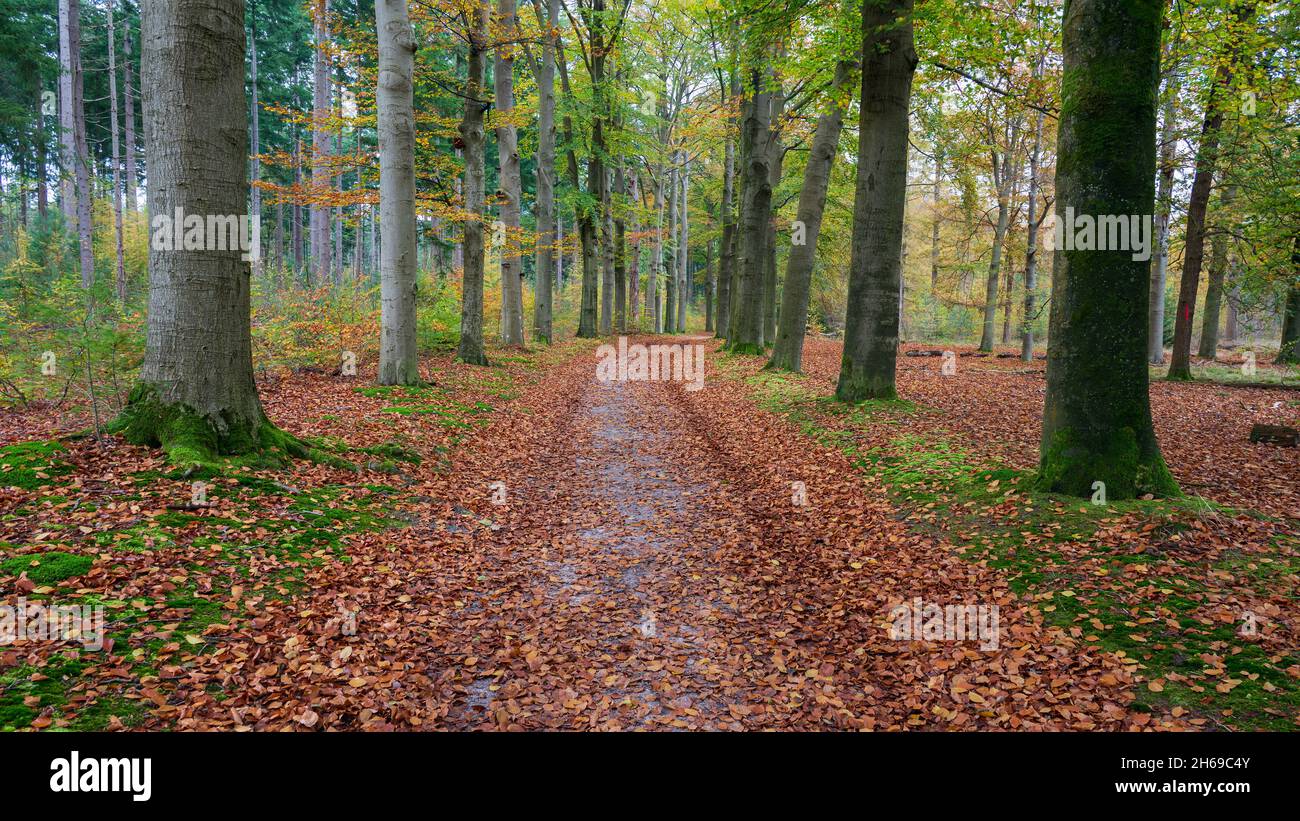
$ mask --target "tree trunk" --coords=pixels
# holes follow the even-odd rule
[[[672,245],[672,257],[665,259],[664,268],[666,275],[666,286],[663,333],[673,334],[676,328],[677,282],[676,271],[679,239],[678,222],[678,210],[680,198],[680,187],[677,180],[677,171],[675,168],[667,173],[667,185],[669,189],[667,223],[668,234]],[[672,152],[670,162],[675,165],[676,153]]]
[[[780,315],[780,327],[775,339],[769,367],[797,372],[801,370],[802,351],[807,323],[810,286],[831,171],[838,147],[844,116],[852,95],[848,85],[856,66],[853,62],[842,60],[837,64],[828,110],[819,117],[811,143],[795,219],[803,226],[803,243],[792,245],[787,262]]]
[[[125,175],[127,206],[132,212],[139,209],[137,185],[138,174],[136,133],[135,124],[135,92],[133,84],[132,56],[134,38],[127,9],[126,0],[122,0],[124,101],[124,123]]]
[[[416,240],[413,88],[414,44],[406,0],[376,0],[376,29],[378,41],[378,79],[376,91],[378,145],[380,169],[380,213],[385,229],[381,238],[384,245],[380,275],[381,303],[381,332],[378,383],[384,385],[412,385],[420,382],[416,316]]]
[[[721,229],[716,310],[717,315],[715,335],[718,338],[727,338],[731,313],[731,289],[734,273],[734,187],[735,147],[730,128],[728,128],[724,149],[723,188],[721,210]]]
[[[111,428],[132,442],[163,447],[172,462],[191,467],[212,464],[216,455],[271,451],[277,456],[306,453],[302,445],[274,427],[265,417],[254,383],[250,335],[250,267],[237,246],[228,250],[165,250],[162,243],[151,241],[149,255],[150,284],[145,358],[127,407]],[[156,220],[179,211],[186,215],[239,215],[245,211],[248,194],[248,138],[244,83],[244,3],[240,0],[210,0],[202,5],[185,0],[144,0],[142,7],[142,86],[149,208]]]
[[[499,211],[506,232],[501,253],[501,275],[503,320],[500,339],[504,345],[519,346],[524,345],[522,281],[522,262],[519,250],[519,235],[522,186],[517,130],[510,118],[514,115],[514,91],[513,74],[515,41],[518,37],[518,23],[515,0],[498,0],[498,11],[501,21],[501,36],[504,41],[496,50],[494,71],[495,101],[498,116],[502,118],[502,124],[496,128],[499,168],[499,184],[503,198]]]
[[[1015,163],[1014,135],[1011,143],[1001,157],[995,147],[992,154],[994,179],[997,183],[997,218],[986,284],[986,291],[983,315],[983,328],[979,351],[993,351],[1002,250],[1010,219],[1010,192],[1014,177],[1012,170]]]
[[[556,47],[554,35],[544,35],[540,71],[537,80],[539,97],[538,130],[538,151],[536,175],[536,215],[538,235],[536,258],[536,286],[534,313],[534,336],[539,341],[549,344],[553,337],[553,287],[552,270],[556,268],[557,260],[562,260],[562,251],[557,250],[557,217],[555,205],[556,158],[555,107],[555,73]],[[552,32],[558,30],[560,0],[547,0],[547,31]]]
[[[768,234],[770,230],[772,192],[768,141],[772,136],[773,93],[765,90],[769,79],[764,65],[750,66],[747,95],[742,104],[741,151],[741,201],[739,233],[739,286],[733,296],[732,311],[737,315],[728,346],[734,352],[759,355],[764,351],[763,324],[763,290]]]
[[[614,208],[618,209],[613,216],[614,228],[613,248],[614,258],[615,304],[614,314],[616,330],[620,333],[627,332],[627,270],[626,247],[626,225],[622,210],[626,188],[626,180],[623,166],[619,165],[615,172],[615,181],[614,192],[619,199]]]
[[[466,210],[469,215],[463,226],[464,263],[461,328],[457,357],[468,364],[487,365],[483,336],[485,181],[485,113],[490,104],[481,98],[484,88],[485,55],[489,40],[490,0],[477,0],[469,36],[468,74],[464,95],[465,101],[463,118],[459,130],[464,146],[465,166],[463,186]],[[384,229],[385,243],[388,231]]]
[[[898,294],[901,276],[900,261],[905,206],[910,94],[917,58],[913,45],[912,0],[889,0],[885,2],[864,2],[862,10],[863,53],[857,178],[843,359],[835,396],[842,402],[896,397],[895,376],[899,326]]]
[[[598,305],[597,238],[594,212],[589,202],[580,201],[575,208],[575,215],[579,236],[582,270],[581,274],[579,323],[576,336],[580,338],[595,338],[598,333]],[[571,116],[567,109],[563,119],[568,169],[571,185],[576,191],[581,189],[578,162],[574,147],[576,143]],[[574,100],[567,72],[567,63],[562,52],[558,52],[556,65],[560,75],[563,93],[568,100]],[[589,162],[588,173],[589,194],[592,190],[592,163],[600,169],[600,157],[593,155]],[[603,12],[603,0],[595,0],[600,6]],[[598,117],[594,125],[599,126]]]
[[[61,61],[60,88],[62,109],[64,181],[64,213],[67,224],[76,226],[79,240],[79,257],[82,287],[90,290],[94,281],[92,200],[84,102],[79,10],[79,0],[59,0]]]
[[[1274,364],[1300,364],[1300,279],[1293,280],[1287,292],[1282,314],[1282,325],[1279,351]],[[1300,270],[1300,234],[1294,238],[1292,256],[1293,274]]]
[[[314,34],[313,93],[311,176],[312,197],[309,204],[310,226],[310,263],[312,267],[312,285],[323,285],[329,281],[331,271],[330,250],[330,207],[324,201],[324,194],[330,187],[330,171],[327,160],[329,153],[330,134],[327,128],[331,107],[328,46],[330,38],[329,19],[331,0],[313,0]]]
[[[121,172],[121,156],[118,131],[117,81],[115,34],[112,6],[106,8],[109,86],[111,145],[112,165],[112,204],[114,217],[115,281],[117,296],[120,304],[125,305],[127,298],[127,284],[124,264],[122,187]]]
[[[601,253],[602,271],[600,325],[601,333],[607,335],[613,331],[614,323],[616,280],[614,242],[614,227],[612,213],[612,206],[610,170],[602,167],[603,181],[600,193],[601,211]]]
[[[256,16],[254,11],[249,10],[249,21],[250,82],[251,90],[250,113],[251,128],[250,175],[250,215],[256,230],[260,230],[261,204],[261,190],[256,186],[260,178],[260,113],[258,79],[258,64]],[[262,261],[259,254],[252,262],[254,276],[260,276],[262,272]]]
[[[689,193],[690,165],[684,156],[680,177],[681,196],[678,210],[679,224],[679,236],[677,260],[678,305],[676,331],[683,334],[686,330],[687,310],[691,291],[688,279],[689,253],[689,209],[688,205]]]
[[[765,347],[770,345],[775,337],[777,322],[777,292],[778,288],[776,238],[777,204],[772,202],[769,213],[764,254],[763,297],[763,338]],[[785,106],[785,95],[779,88],[774,94],[771,134],[768,141],[770,186],[774,193],[779,186],[782,174],[784,147],[779,138],[781,117]]]
[[[1033,327],[1036,311],[1038,233],[1042,220],[1037,211],[1039,192],[1039,178],[1042,135],[1045,115],[1040,111],[1037,116],[1034,139],[1030,155],[1027,214],[1027,241],[1025,279],[1025,291],[1023,304],[1021,361],[1031,362],[1033,357],[1034,339]],[[1035,70],[1035,77],[1040,73],[1042,64],[1041,59]]]
[[[1130,250],[1055,250],[1047,376],[1039,480],[1044,490],[1088,497],[1097,482],[1104,483],[1109,499],[1126,499],[1144,494],[1175,495],[1179,490],[1162,457],[1152,425],[1148,389],[1145,300],[1150,283],[1150,261],[1135,261]],[[1163,0],[1071,0],[1063,24],[1063,87],[1057,151],[1056,212],[1059,218],[1070,208],[1078,214],[1151,214],[1154,206],[1156,110]]]
[[[1190,363],[1194,313],[1204,259],[1204,243],[1206,232],[1206,215],[1217,167],[1225,105],[1231,92],[1233,69],[1241,53],[1233,46],[1230,59],[1221,59],[1207,99],[1200,145],[1189,203],[1185,236],[1184,261],[1180,284],[1172,352],[1168,379],[1188,380],[1192,378]],[[1231,12],[1239,28],[1254,14],[1254,3],[1244,3]]]
[[[1220,194],[1219,205],[1221,216],[1215,220],[1218,224],[1211,240],[1212,249],[1201,336],[1198,353],[1200,357],[1214,360],[1217,356],[1223,289],[1229,262],[1229,251],[1228,234],[1231,224],[1231,208],[1235,195],[1235,185],[1226,185]]]
[[[1163,110],[1155,215],[1156,255],[1149,297],[1148,348],[1149,363],[1158,365],[1164,363],[1164,336],[1165,296],[1168,265],[1173,189],[1176,166],[1177,128],[1174,105],[1177,94],[1176,73],[1170,73]]]

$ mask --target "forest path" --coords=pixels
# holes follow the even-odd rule
[[[838,449],[819,446],[782,417],[756,408],[750,387],[710,339],[661,336],[657,343],[706,345],[708,363],[703,391],[672,382],[596,382],[596,356],[584,352],[549,367],[538,382],[459,452],[446,478],[455,490],[457,518],[425,522],[428,537],[454,543],[409,581],[409,591],[433,605],[437,624],[424,651],[435,727],[489,729],[840,729],[1119,727],[1126,717],[1116,662],[1081,649],[1010,594],[1004,576],[902,522],[879,486]],[[915,601],[1001,606],[1002,645],[990,650],[973,641],[896,641],[890,636],[890,608]]]
[[[556,375],[573,398],[550,432],[534,438],[535,450],[518,461],[527,473],[499,478],[506,497],[490,549],[510,552],[513,573],[524,572],[529,589],[529,620],[536,620],[538,641],[522,651],[530,672],[549,679],[541,712],[525,716],[518,699],[522,694],[503,676],[481,676],[466,689],[467,699],[447,720],[472,725],[485,719],[499,726],[625,729],[715,726],[743,717],[739,683],[728,678],[747,642],[736,603],[714,554],[719,543],[708,535],[711,518],[735,519],[735,505],[690,447],[689,420],[664,394],[683,390],[679,383],[595,382],[591,358]],[[540,549],[518,550],[527,543]]]

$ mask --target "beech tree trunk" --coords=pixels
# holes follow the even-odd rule
[[[863,0],[862,13],[863,53],[857,178],[844,349],[835,398],[847,402],[896,397],[895,378],[900,316],[898,300],[901,276],[900,260],[905,206],[910,94],[917,58],[913,45],[912,0]]]
[[[626,191],[626,179],[623,167],[619,165],[615,172],[614,193],[618,198],[613,216],[614,230],[613,244],[615,292],[614,324],[617,331],[623,334],[627,329],[627,266],[626,243],[626,225],[622,210],[622,205]]]
[[[501,339],[504,345],[519,346],[524,345],[522,281],[522,261],[519,250],[519,235],[522,186],[516,125],[510,120],[514,113],[514,51],[517,47],[518,25],[515,0],[498,0],[498,13],[501,20],[501,36],[504,42],[497,47],[493,75],[497,113],[503,123],[496,128],[499,168],[499,185],[503,198],[499,211],[506,232],[501,253],[502,316]]]
[[[314,0],[314,34],[312,147],[311,166],[312,196],[309,207],[310,231],[310,262],[312,269],[312,285],[323,285],[329,281],[331,272],[330,249],[330,206],[323,201],[325,192],[330,189],[330,175],[327,161],[330,151],[330,134],[326,126],[331,110],[328,46],[330,37],[328,17],[330,10],[330,0]]]
[[[1231,227],[1231,206],[1235,196],[1235,186],[1229,185],[1223,188],[1219,201],[1221,216],[1216,218],[1217,227],[1211,240],[1211,256],[1201,335],[1198,352],[1199,357],[1214,360],[1217,355],[1222,300],[1225,280],[1229,264],[1229,252],[1228,233]]]
[[[121,157],[118,128],[117,81],[115,34],[112,6],[106,8],[108,59],[112,170],[112,204],[114,217],[115,281],[118,302],[125,305],[127,298],[127,284],[124,263],[121,163]]]
[[[380,275],[381,304],[380,355],[377,382],[384,385],[411,385],[419,382],[416,304],[417,283],[416,242],[413,87],[414,44],[406,0],[376,0],[376,27],[378,47],[378,75],[376,93],[378,145],[380,170],[380,211],[384,229],[381,240],[384,245]]]
[[[1174,176],[1176,169],[1176,123],[1174,105],[1177,91],[1176,75],[1171,73],[1163,107],[1156,204],[1156,212],[1154,220],[1156,255],[1149,298],[1148,351],[1150,364],[1164,364],[1164,338],[1165,296],[1167,278]]]
[[[1201,138],[1188,208],[1185,236],[1184,259],[1180,285],[1172,352],[1168,379],[1191,380],[1190,360],[1195,307],[1204,258],[1207,210],[1217,168],[1225,106],[1231,93],[1234,64],[1241,55],[1237,48],[1233,48],[1229,59],[1221,59],[1207,99]],[[1242,3],[1231,13],[1239,29],[1254,13],[1253,3]]]
[[[1145,302],[1149,290],[1150,262],[1133,260],[1131,250],[1059,250],[1055,250],[1050,333],[1039,479],[1042,489],[1088,498],[1097,482],[1104,483],[1108,499],[1125,499],[1145,494],[1176,495],[1179,490],[1162,457],[1152,424],[1148,391]],[[1163,0],[1069,0],[1063,24],[1063,77],[1057,153],[1056,214],[1061,218],[1069,207],[1079,214],[1151,214],[1153,209],[1156,165],[1156,111]]]
[[[127,406],[111,428],[134,443],[163,446],[172,462],[192,467],[211,463],[215,455],[274,450],[280,455],[306,453],[302,445],[267,422],[254,383],[250,335],[250,267],[238,247],[227,250],[166,250],[153,241],[148,252],[150,281],[145,360]],[[244,83],[245,37],[243,0],[143,0],[141,8],[143,105],[149,212],[155,215],[243,215],[248,198],[248,138]]]
[[[1282,315],[1282,326],[1279,351],[1274,364],[1300,364],[1300,234],[1294,238],[1292,255],[1293,273],[1297,278],[1293,280],[1287,290]]]
[[[787,262],[780,315],[780,323],[768,367],[797,372],[801,370],[801,358],[806,329],[810,286],[831,171],[841,134],[844,114],[851,99],[851,90],[845,94],[856,65],[852,62],[842,59],[837,65],[828,109],[819,117],[805,168],[796,217],[803,227],[803,243],[792,245]]]
[[[733,351],[755,355],[763,354],[763,291],[768,234],[770,227],[772,193],[768,141],[772,135],[773,94],[768,90],[765,66],[753,65],[748,68],[748,87],[741,114],[741,197],[738,264],[738,287],[733,295],[732,311],[736,316],[728,346]]]
[[[1040,111],[1037,116],[1034,139],[1030,155],[1027,213],[1027,240],[1024,299],[1023,304],[1021,361],[1032,362],[1034,342],[1033,324],[1037,310],[1036,295],[1037,283],[1038,233],[1043,217],[1038,214],[1039,181],[1042,134],[1045,115]],[[1035,71],[1036,77],[1041,68],[1041,60]]]
[[[549,33],[543,37],[541,63],[537,79],[539,100],[538,123],[538,150],[536,176],[536,214],[538,237],[536,256],[536,286],[534,313],[534,335],[537,340],[549,344],[553,337],[553,270],[563,254],[557,248],[557,218],[555,204],[556,161],[555,98],[556,45],[554,36]],[[547,0],[546,28],[548,32],[558,31],[560,0]]]
[[[735,227],[734,222],[734,176],[735,160],[734,141],[728,128],[724,149],[723,188],[720,219],[721,229],[716,310],[715,337],[725,339],[728,335],[731,312],[731,287],[734,274],[734,255],[733,251]]]
[[[125,175],[127,206],[132,211],[137,211],[139,207],[137,185],[138,173],[136,131],[135,124],[135,92],[133,84],[133,67],[132,58],[134,37],[126,4],[126,0],[122,0],[122,34],[124,89],[123,99],[124,105],[124,139]]]
[[[464,264],[461,327],[458,356],[464,362],[479,365],[488,365],[483,338],[484,280],[485,162],[486,138],[484,120],[489,103],[481,98],[484,90],[484,73],[489,37],[490,0],[479,0],[473,9],[474,17],[469,35],[468,75],[464,94],[465,102],[463,118],[459,130],[464,146],[465,166],[463,187],[466,211],[470,214],[463,227]]]

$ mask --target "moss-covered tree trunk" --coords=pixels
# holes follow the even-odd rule
[[[904,211],[905,207],[910,95],[917,58],[913,45],[912,0],[862,0],[863,57],[859,133],[859,148],[844,349],[836,396],[842,402],[896,397],[895,376],[900,317],[899,302]]]
[[[220,454],[302,453],[301,445],[272,426],[265,417],[254,383],[250,335],[250,266],[237,244],[207,242],[204,247],[225,247],[229,250],[185,250],[165,241],[162,216],[170,223],[178,213],[203,220],[205,228],[245,214],[248,200],[248,127],[244,116],[244,0],[213,0],[205,5],[183,0],[146,0],[142,6],[142,69],[146,162],[149,169],[148,208],[156,220],[148,257],[150,281],[145,360],[126,409],[109,428],[135,443],[164,447],[173,463],[186,467],[210,463]]]
[[[1046,490],[1089,497],[1095,482],[1103,482],[1110,498],[1130,498],[1140,494],[1175,495],[1179,491],[1161,455],[1152,424],[1148,392],[1146,311],[1151,261],[1133,261],[1131,250],[1059,250],[1055,251],[1046,389],[1039,480]],[[1069,208],[1082,215],[1151,214],[1154,206],[1156,106],[1163,0],[1067,0],[1064,19],[1063,74],[1056,182],[1058,218]]]

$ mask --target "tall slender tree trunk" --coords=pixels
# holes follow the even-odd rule
[[[1223,188],[1219,199],[1220,217],[1215,220],[1218,224],[1211,240],[1211,258],[1198,356],[1212,360],[1216,358],[1219,338],[1219,328],[1224,284],[1229,264],[1229,233],[1231,225],[1231,208],[1236,190],[1235,185],[1228,185]]]
[[[261,204],[261,191],[257,185],[260,179],[260,113],[258,75],[257,28],[255,9],[249,9],[249,20],[250,84],[251,88],[250,115],[251,124],[250,179],[251,190],[250,197],[251,223],[255,230],[260,230]],[[252,263],[254,276],[260,276],[262,272],[262,261],[259,255]]]
[[[775,337],[777,324],[777,294],[778,286],[776,238],[777,205],[774,201],[770,207],[763,265],[763,338],[765,346],[770,344]],[[768,140],[770,187],[774,193],[779,186],[783,170],[784,147],[779,137],[781,127],[780,118],[784,111],[786,97],[779,88],[774,94],[771,133]]]
[[[1037,312],[1037,299],[1038,234],[1043,217],[1038,215],[1038,208],[1041,147],[1045,114],[1038,112],[1030,155],[1028,187],[1027,220],[1027,240],[1025,274],[1025,286],[1021,338],[1021,358],[1025,363],[1033,360],[1034,337],[1033,325]],[[1035,67],[1035,76],[1041,72],[1042,60]]]
[[[581,273],[579,323],[576,335],[580,338],[595,338],[598,334],[598,302],[597,235],[594,210],[588,202],[579,202],[575,209],[575,220],[578,228],[581,259]],[[563,120],[565,138],[567,163],[571,186],[576,190],[580,190],[581,186],[572,119],[566,108]],[[569,100],[573,100],[573,95],[568,76],[566,61],[557,44],[557,58],[556,65],[560,75],[563,94]],[[599,157],[593,153],[588,165],[588,192],[591,193],[593,183],[592,162],[603,178]],[[603,0],[594,0],[600,4],[603,13]],[[593,126],[600,125],[598,117]]]
[[[983,314],[983,326],[980,351],[993,351],[995,324],[1003,247],[1009,224],[1011,210],[1010,195],[1014,184],[1015,146],[1018,131],[1013,129],[1011,141],[1006,151],[1000,154],[996,148],[992,151],[992,162],[994,178],[997,183],[997,217],[986,284],[986,291]]]
[[[411,385],[420,382],[418,355],[416,304],[417,283],[415,194],[413,76],[415,48],[406,0],[376,0],[376,28],[378,47],[378,78],[376,92],[378,145],[380,169],[380,204],[384,249],[380,274],[381,303],[380,356],[377,382],[384,385]]]
[[[116,291],[119,303],[125,305],[127,298],[127,285],[124,261],[122,184],[121,175],[121,156],[118,127],[117,82],[115,31],[112,6],[106,8],[108,59],[111,145],[112,163],[112,204],[114,216],[115,278]]]
[[[1275,364],[1300,364],[1300,280],[1293,280],[1286,293],[1282,314],[1282,323],[1279,352],[1275,360]],[[1300,234],[1293,241],[1292,263],[1295,270],[1300,270]]]
[[[931,225],[930,272],[930,292],[932,296],[936,294],[938,286],[940,255],[940,228],[941,220],[940,215],[942,168],[939,149],[935,148],[934,173],[931,195]],[[1030,246],[1034,241],[1031,235]]]
[[[691,289],[688,280],[689,252],[689,194],[690,162],[684,158],[680,176],[681,197],[679,204],[679,236],[677,258],[678,303],[676,331],[684,334],[686,327],[687,311]]]
[[[678,211],[680,200],[680,186],[678,182],[676,166],[676,152],[672,152],[670,161],[673,167],[668,173],[667,182],[669,190],[668,199],[667,228],[672,248],[672,256],[665,258],[664,266],[666,290],[665,297],[663,332],[670,334],[676,331],[677,283],[677,256],[679,252],[680,233],[678,227]]]
[[[630,324],[634,326],[639,322],[639,301],[640,297],[639,288],[641,237],[640,207],[641,203],[639,176],[635,171],[630,176],[629,182],[630,188],[630,200],[633,205],[633,224],[632,229],[634,237],[628,264],[628,307]]]
[[[1231,93],[1233,72],[1241,53],[1234,43],[1226,60],[1221,58],[1207,99],[1201,138],[1188,208],[1184,248],[1184,260],[1180,284],[1172,351],[1168,379],[1189,381],[1192,377],[1190,363],[1195,306],[1203,264],[1208,205],[1218,164],[1225,106]],[[1236,20],[1233,27],[1240,31],[1254,14],[1254,3],[1241,3],[1229,15]]]
[[[136,132],[135,123],[135,92],[133,84],[134,73],[132,60],[134,36],[131,26],[126,1],[122,0],[122,35],[124,92],[123,96],[124,108],[124,143],[126,196],[128,208],[133,212],[139,209],[137,185],[138,173]]]
[[[483,338],[484,280],[485,160],[486,138],[484,120],[489,103],[482,99],[484,88],[484,74],[489,37],[490,0],[477,0],[469,37],[468,74],[464,95],[465,101],[463,117],[459,129],[464,146],[465,166],[463,187],[466,211],[470,214],[463,227],[464,263],[461,326],[458,356],[462,361],[477,365],[488,365]]]
[[[553,272],[562,264],[562,252],[556,247],[562,240],[562,228],[558,227],[555,203],[556,162],[555,97],[555,74],[556,46],[554,32],[558,30],[560,0],[547,0],[546,32],[544,36],[538,83],[538,151],[536,173],[536,214],[538,237],[535,268],[536,286],[534,313],[534,335],[537,340],[549,344],[553,337]]]
[[[61,61],[60,88],[62,109],[64,181],[64,213],[68,226],[76,226],[79,243],[79,257],[82,287],[89,290],[94,282],[92,202],[93,194],[91,187],[85,116],[81,49],[79,0],[59,0]]]
[[[835,398],[848,403],[896,396],[895,377],[899,329],[900,260],[905,209],[910,97],[917,57],[913,45],[912,0],[862,0],[863,53],[857,178],[844,349]]]
[[[768,141],[772,135],[773,94],[767,90],[767,72],[763,65],[751,65],[748,70],[747,94],[742,104],[741,125],[741,201],[739,233],[739,287],[733,297],[732,309],[737,318],[728,347],[736,352],[758,355],[764,351],[763,324],[763,290],[768,234],[770,230],[772,192]]]
[[[324,202],[324,194],[331,186],[328,158],[330,151],[330,133],[327,126],[331,108],[328,47],[330,42],[329,15],[332,0],[314,0],[314,34],[312,146],[311,165],[312,196],[309,204],[310,226],[310,259],[313,285],[323,285],[329,281],[332,268],[330,258],[330,206]]]
[[[612,213],[610,169],[604,166],[602,173],[604,177],[600,193],[601,211],[601,251],[602,273],[600,315],[600,327],[602,335],[612,333],[614,323],[616,281],[614,239],[614,227]]]
[[[724,146],[723,189],[720,213],[721,232],[720,240],[715,332],[717,338],[727,338],[731,314],[732,284],[734,276],[734,256],[733,252],[734,234],[734,175],[735,163],[734,140],[728,127]],[[724,104],[728,98],[724,96]]]
[[[614,193],[618,199],[614,206],[613,220],[614,224],[614,268],[615,290],[615,328],[620,333],[627,332],[627,265],[626,242],[626,225],[623,209],[626,192],[626,179],[624,167],[620,163],[615,172]]]
[[[803,229],[802,243],[792,245],[787,262],[782,298],[779,328],[768,367],[797,372],[801,370],[801,359],[807,323],[810,286],[831,172],[842,129],[844,115],[852,96],[848,87],[856,66],[852,61],[840,60],[836,67],[829,108],[820,115],[812,141],[801,187],[796,219]]]
[[[503,198],[499,212],[505,227],[504,243],[501,251],[502,321],[501,340],[504,345],[520,346],[524,344],[524,328],[522,285],[522,261],[519,249],[519,236],[522,187],[517,129],[511,119],[514,115],[514,51],[517,47],[518,23],[515,0],[498,0],[502,42],[496,50],[494,71],[495,103],[502,124],[495,129],[497,138],[500,188]]]
[[[227,250],[165,250],[160,243],[150,243],[149,262],[150,283],[145,358],[127,407],[111,428],[136,444],[162,445],[172,462],[190,466],[210,463],[216,454],[274,450],[280,455],[306,453],[302,445],[275,428],[265,417],[254,383],[250,334],[250,268],[238,247]],[[149,207],[150,214],[230,215],[244,213],[248,195],[248,142],[244,82],[245,37],[243,0],[142,0],[142,86]]]
[[[1168,266],[1174,177],[1176,169],[1176,134],[1175,101],[1177,94],[1177,74],[1170,72],[1163,109],[1154,228],[1156,235],[1156,254],[1149,297],[1148,324],[1148,357],[1151,364],[1164,364],[1165,295]]]
[[[1055,251],[1050,331],[1039,482],[1045,490],[1087,497],[1103,482],[1108,499],[1125,499],[1144,494],[1177,495],[1178,487],[1165,464],[1152,425],[1148,388],[1145,300],[1150,283],[1150,261],[1134,261],[1129,250],[1059,250]],[[1062,97],[1057,149],[1056,212],[1059,218],[1070,208],[1081,214],[1151,214],[1154,202],[1157,88],[1164,0],[1071,0],[1064,17]]]

